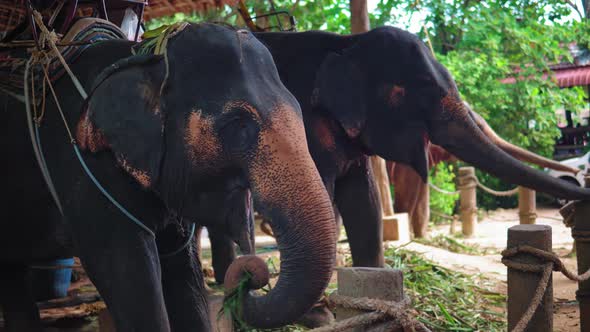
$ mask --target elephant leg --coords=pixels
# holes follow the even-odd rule
[[[114,320],[117,331],[152,331],[156,332],[171,331],[166,310],[162,288],[159,257],[155,240],[152,236],[131,223],[123,217],[114,217],[105,213],[104,219],[97,217],[83,216],[71,218],[77,222],[72,222],[78,253],[85,270],[103,298]]]
[[[414,236],[418,238],[426,236],[427,232],[429,217],[429,197],[428,184],[423,182],[419,175],[410,167],[400,163],[396,163],[393,173],[393,181],[395,190],[394,209],[397,213],[407,212],[409,216],[411,226]]]
[[[3,309],[3,316],[5,324],[5,330],[8,332],[18,332],[41,331],[41,326],[38,308],[35,301],[31,283],[31,272],[29,268],[24,265],[18,264],[9,264],[3,263],[0,274],[0,305]]]
[[[352,254],[353,266],[384,267],[381,205],[376,185],[373,176],[368,157],[364,162],[351,167],[345,176],[338,179],[335,186],[335,201],[345,227]]]
[[[172,331],[210,331],[211,329],[208,306],[201,264],[198,257],[197,247],[195,241],[191,241],[189,245],[181,251],[171,256],[161,257],[162,285],[169,319]],[[186,241],[186,235],[179,232],[176,225],[170,225],[163,231],[159,233],[157,239],[161,251],[170,252],[182,246]]]
[[[226,272],[228,267],[236,259],[235,247],[234,242],[227,236],[217,231],[209,230],[209,236],[211,244],[212,259],[212,263],[214,271],[215,279],[218,284],[223,284]]]
[[[429,198],[430,194],[428,184],[423,182],[422,183],[421,179],[416,189],[417,197],[416,204],[412,213],[412,217],[411,222],[413,231],[416,238],[420,238],[428,236],[428,227],[430,216]]]

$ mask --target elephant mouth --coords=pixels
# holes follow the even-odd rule
[[[240,184],[235,186],[229,190],[227,204],[222,208],[226,208],[225,219],[224,223],[229,231],[229,237],[238,247],[241,254],[254,254],[254,212],[251,191],[246,187]]]

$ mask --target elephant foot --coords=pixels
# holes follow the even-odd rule
[[[308,328],[315,328],[332,324],[335,320],[333,313],[331,312],[325,304],[325,302],[318,302],[316,305],[300,318],[296,323],[300,325],[304,326]]]

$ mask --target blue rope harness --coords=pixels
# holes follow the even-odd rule
[[[114,205],[126,216],[134,223],[155,238],[155,233],[127,210],[111,196],[95,177],[88,167],[83,158],[80,152],[76,143],[73,143],[74,150],[79,161],[88,176],[105,197]],[[163,254],[159,253],[160,257],[167,258],[175,255],[184,250],[190,243],[194,235],[196,226],[195,227],[195,223],[191,223],[191,228],[190,233],[185,243],[179,248],[170,253]]]
[[[113,197],[108,192],[95,177],[84,160],[76,143],[72,141],[72,145],[76,155],[87,176],[91,179],[94,184],[107,199],[115,206],[131,221],[150,235],[155,238],[156,236],[154,232],[126,209]],[[166,254],[159,253],[160,257],[167,258],[176,255],[188,247],[194,235],[196,227],[195,223],[191,223],[191,228],[186,241],[181,247],[169,253],[164,253]],[[35,124],[35,141],[40,151],[41,151],[40,156],[44,165],[46,165],[44,155],[41,149],[41,143],[39,130],[39,126]]]
[[[76,155],[85,172],[95,185],[108,200],[114,205],[126,216],[134,223],[155,238],[155,233],[149,228],[134,216],[128,211],[109,194],[95,177],[88,167],[81,155],[76,143],[73,143],[73,147]]]
[[[163,254],[164,253],[159,253],[160,258],[168,258],[173,256],[179,253],[187,247],[188,247],[194,235],[196,227],[195,223],[192,223],[190,233],[186,241],[181,247],[176,250],[172,252]]]
[[[60,212],[63,216],[62,206],[52,181],[41,147],[41,143],[38,124],[34,123],[31,113],[28,86],[28,82],[30,66],[33,58],[30,58],[26,63],[24,75],[24,87],[27,122],[34,152],[41,170],[42,174],[50,192]],[[72,135],[58,100],[56,96],[46,71],[44,71],[46,78],[49,82],[56,104],[68,133],[76,155],[85,172],[102,194],[126,216],[139,227],[155,238],[155,233],[127,210],[110,195],[95,177],[88,167],[84,160]],[[72,81],[78,90],[83,99],[88,100],[88,95],[78,80],[72,72],[54,43],[50,41],[50,46],[52,46],[64,68],[68,73]],[[195,232],[195,223],[192,224],[190,235],[182,247],[164,256],[167,257],[177,254],[189,245]],[[35,18],[39,20],[40,26],[44,33],[49,33],[47,29],[43,24],[40,14],[35,11]],[[172,33],[178,29],[184,28],[185,25],[174,25],[170,33]],[[163,47],[165,56],[165,42],[169,37],[167,32],[162,38],[164,39]]]

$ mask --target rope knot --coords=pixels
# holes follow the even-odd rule
[[[502,263],[509,268],[523,272],[536,273],[542,273],[538,286],[528,308],[516,325],[512,332],[520,332],[524,330],[537,309],[545,293],[553,271],[560,272],[569,279],[573,281],[584,281],[590,279],[590,269],[580,276],[576,274],[567,269],[567,268],[560,259],[554,252],[547,251],[527,245],[517,245],[502,251]],[[542,263],[526,263],[513,261],[511,258],[519,254],[528,254],[540,259]]]
[[[364,297],[358,298],[340,295],[336,293],[332,293],[326,300],[329,306],[334,307],[338,306],[344,308],[358,310],[366,312],[353,317],[342,320],[331,325],[318,328],[311,330],[311,332],[326,332],[343,331],[355,327],[369,325],[390,320],[392,323],[406,331],[420,331],[429,332],[428,328],[414,318],[412,314],[408,309],[411,300],[407,297],[399,302],[382,300]]]

